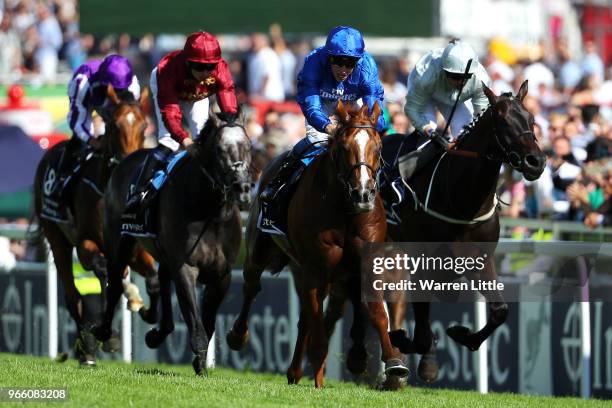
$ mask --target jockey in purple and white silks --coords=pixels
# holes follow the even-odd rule
[[[383,107],[384,89],[379,79],[377,66],[371,55],[365,51],[364,41],[360,32],[352,27],[338,26],[331,30],[324,46],[313,50],[305,59],[304,65],[297,78],[297,100],[306,119],[306,137],[296,144],[274,178],[260,195],[261,200],[265,202],[271,201],[285,181],[293,172],[300,161],[299,156],[314,142],[317,147],[326,146],[329,135],[334,135],[340,126],[333,116],[339,99],[348,106],[367,104],[371,111],[376,101]],[[378,122],[378,131],[382,131],[385,125],[384,117],[381,115]]]
[[[451,137],[455,137],[460,133],[464,126],[470,123],[474,115],[484,111],[490,104],[483,90],[482,82],[491,87],[491,80],[484,68],[479,62],[476,54],[470,45],[458,40],[453,40],[445,48],[435,49],[427,53],[417,62],[408,79],[408,92],[404,110],[416,129],[431,138],[437,128],[436,111],[440,112],[445,120],[449,119],[450,113],[456,100],[463,81],[466,81],[460,96],[457,107],[450,124]],[[467,76],[464,75],[469,59],[472,60]]]
[[[131,99],[138,100],[140,96],[140,86],[137,78],[133,73],[132,68],[127,58],[117,55],[110,55],[102,60],[92,60],[81,65],[74,73],[68,85],[69,109],[67,120],[73,134],[68,143],[60,165],[59,174],[60,180],[64,178],[67,172],[71,171],[76,159],[90,146],[97,147],[97,141],[94,135],[94,129],[92,121],[92,115],[94,110],[101,116],[104,121],[108,121],[112,103],[107,97],[107,88],[110,83],[115,90],[120,99]]]

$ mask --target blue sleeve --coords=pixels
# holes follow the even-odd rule
[[[297,86],[297,100],[308,123],[320,132],[324,132],[325,126],[331,123],[328,117],[323,110],[319,90],[324,72],[325,66],[317,55],[316,50],[306,57],[303,69],[298,73]]]
[[[368,104],[370,114],[371,113],[375,103],[378,102],[381,110],[381,113],[384,107],[384,89],[379,79],[377,65],[371,56],[366,53],[363,58],[364,58],[362,67],[361,96],[363,103]],[[386,126],[386,124],[383,113],[378,117],[377,129],[379,132],[383,131]]]

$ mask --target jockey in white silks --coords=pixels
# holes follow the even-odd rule
[[[457,106],[450,123],[451,138],[455,137],[462,131],[463,127],[470,123],[474,115],[479,114],[487,108],[489,102],[483,90],[482,82],[491,87],[491,80],[484,68],[479,62],[476,54],[470,45],[458,40],[453,40],[444,48],[432,50],[426,54],[417,62],[408,79],[408,91],[405,107],[405,112],[417,130],[428,137],[432,137],[437,128],[436,111],[440,112],[447,122],[454,104],[463,85]],[[472,61],[466,75],[466,68],[470,60]]]

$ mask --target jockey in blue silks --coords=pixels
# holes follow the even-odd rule
[[[329,136],[334,135],[340,126],[334,116],[338,101],[342,100],[344,104],[360,106],[365,102],[371,110],[376,101],[383,107],[384,90],[379,78],[377,66],[371,55],[365,51],[364,41],[361,33],[352,27],[338,26],[331,30],[327,38],[325,46],[313,50],[305,59],[303,68],[298,75],[297,90],[297,100],[306,119],[306,137],[296,144],[273,179],[259,196],[263,202],[270,202],[288,178],[301,163],[300,156],[313,144],[317,147],[326,146]],[[384,116],[380,115],[376,129],[381,132],[385,125]]]

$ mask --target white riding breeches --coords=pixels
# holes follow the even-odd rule
[[[183,115],[184,120],[186,120],[193,140],[199,139],[199,135],[205,124],[208,118],[209,104],[208,98],[193,102],[187,101],[180,101],[179,106]],[[175,152],[179,150],[180,146],[178,142],[171,137],[170,133],[166,128],[163,122],[157,99],[158,86],[157,85],[157,67],[151,72],[150,86],[153,98],[158,128],[158,143],[167,147]]]

